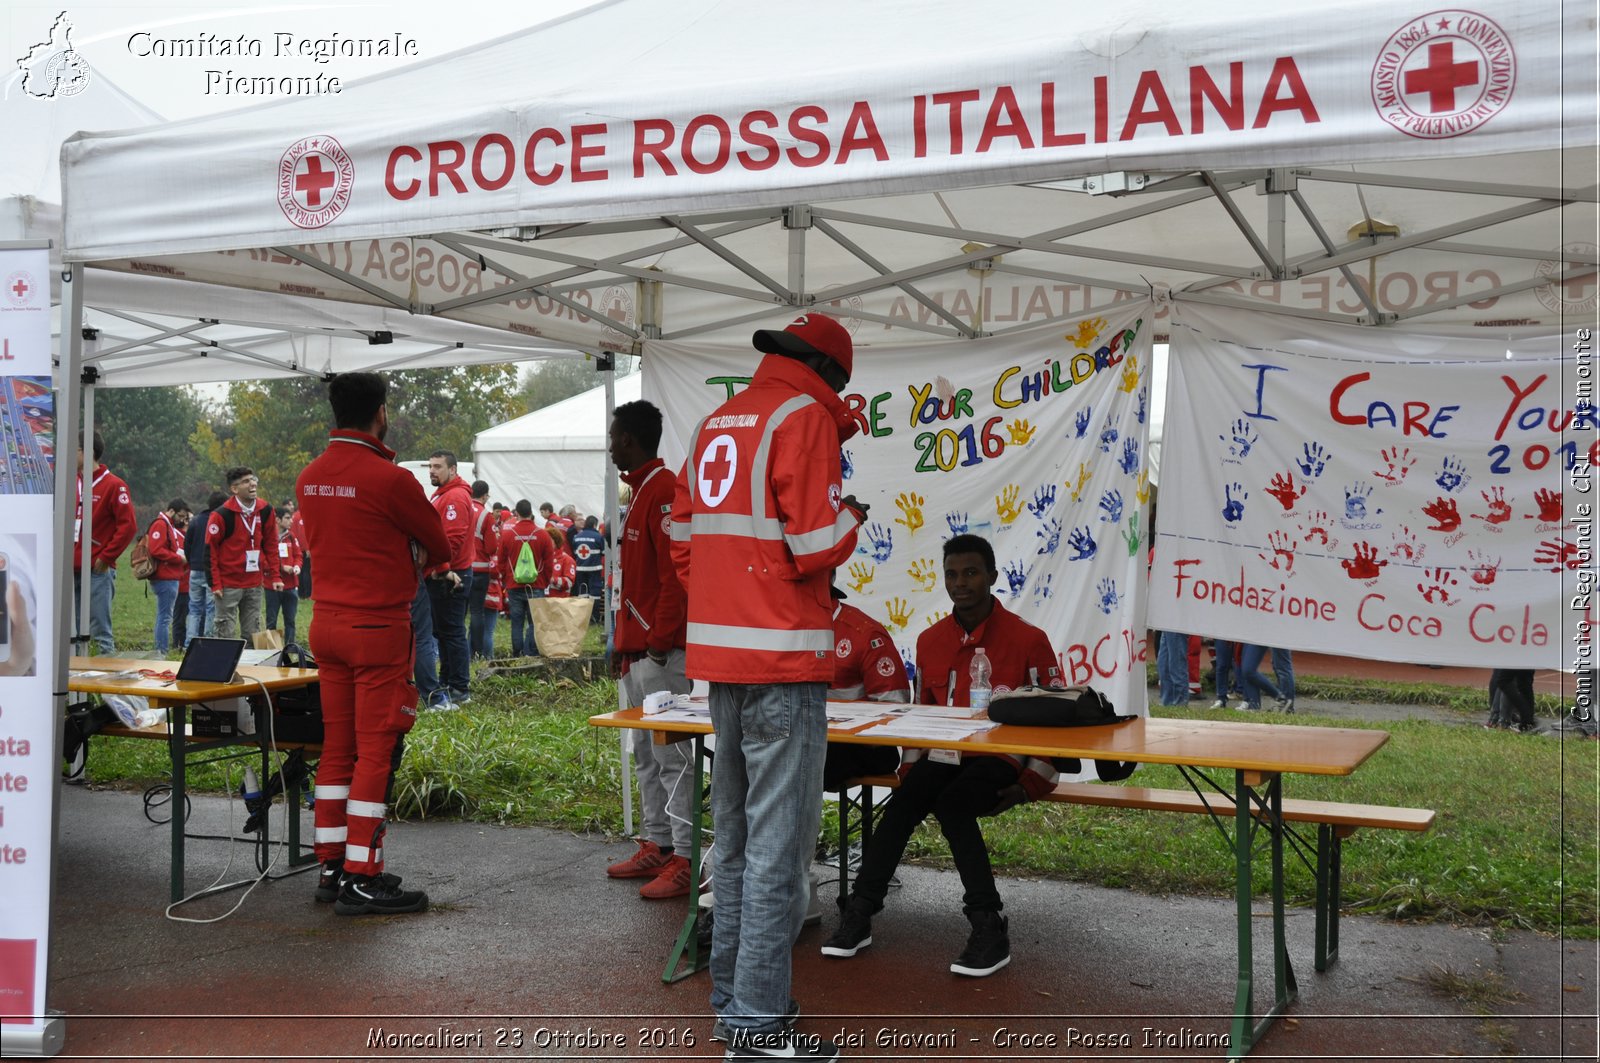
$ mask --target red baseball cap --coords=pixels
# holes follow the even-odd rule
[[[806,313],[797,318],[784,330],[757,330],[752,339],[754,348],[764,353],[783,354],[804,354],[819,353],[831,359],[843,369],[848,380],[853,371],[853,344],[849,333],[835,318],[819,313]]]

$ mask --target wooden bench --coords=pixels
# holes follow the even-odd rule
[[[1436,816],[1434,810],[1284,798],[1282,812],[1284,823],[1314,823],[1318,830],[1314,873],[1316,885],[1314,966],[1318,972],[1327,970],[1338,959],[1343,839],[1364,827],[1422,832],[1428,830]],[[1060,803],[1156,811],[1208,814],[1220,821],[1234,817],[1235,807],[1231,796],[1215,793],[1204,796],[1192,790],[1177,790],[1109,784],[1062,782],[1043,800]]]

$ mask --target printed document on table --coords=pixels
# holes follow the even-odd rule
[[[868,729],[863,733],[916,739],[945,741],[957,741],[966,739],[994,728],[996,724],[991,721],[907,715],[892,718]]]

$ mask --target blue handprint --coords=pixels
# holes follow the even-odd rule
[[[1097,588],[1100,595],[1098,607],[1102,613],[1109,615],[1120,602],[1120,598],[1115,581],[1108,577],[1100,580]]]
[[[1083,560],[1092,559],[1097,551],[1097,546],[1090,532],[1090,527],[1086,525],[1074,529],[1068,539],[1067,543],[1075,552],[1069,560]]]
[[[1441,472],[1436,479],[1438,486],[1446,492],[1458,492],[1471,480],[1471,476],[1467,474],[1465,463],[1455,456],[1447,456],[1443,459]]]
[[[965,512],[952,512],[944,516],[952,536],[964,534],[968,531],[969,523],[969,515]]]
[[[1027,507],[1033,515],[1042,520],[1045,514],[1055,502],[1056,490],[1054,483],[1040,488],[1036,492],[1032,500],[1027,503]]]
[[[1035,597],[1042,600],[1048,599],[1052,596],[1053,574],[1047,572],[1041,581],[1035,584],[1033,588],[1033,593]]]
[[[1148,410],[1147,404],[1148,394],[1148,386],[1142,386],[1137,395],[1136,419],[1139,424],[1143,424],[1146,422]]]
[[[1368,514],[1368,502],[1372,489],[1370,485],[1358,480],[1354,482],[1344,490],[1345,500],[1345,520],[1350,521],[1361,521],[1366,519]]]
[[[1247,457],[1258,437],[1252,426],[1244,418],[1237,418],[1232,426],[1230,434],[1219,435],[1219,440],[1227,445],[1229,454],[1233,457],[1241,460]]]
[[[1049,555],[1054,553],[1058,547],[1062,531],[1062,525],[1060,519],[1052,518],[1043,524],[1041,528],[1037,530],[1036,535],[1044,541],[1043,545],[1038,549],[1037,553],[1043,555]]]
[[[914,653],[913,649],[907,645],[898,649],[908,677],[915,690],[915,683],[916,671]]]
[[[1124,440],[1122,452],[1118,462],[1120,468],[1126,475],[1134,475],[1140,465],[1140,447],[1138,441],[1133,436]]]
[[[1222,510],[1222,515],[1227,522],[1234,523],[1242,519],[1244,512],[1244,500],[1248,498],[1248,492],[1244,490],[1241,484],[1235,482],[1229,485],[1225,485],[1225,504]]]
[[[877,563],[887,562],[892,552],[893,546],[893,537],[891,529],[877,522],[873,522],[865,528],[869,540],[870,548],[863,551],[870,554]]]
[[[840,457],[841,463],[841,474],[842,478],[847,480],[851,478],[855,470],[853,456],[850,450],[846,449],[841,449]]]
[[[1105,491],[1099,502],[1099,508],[1103,511],[1100,520],[1107,523],[1117,524],[1121,522],[1124,506],[1124,499],[1118,490],[1113,489]]]
[[[1024,568],[1021,563],[1016,561],[1006,564],[1004,571],[1010,590],[1011,597],[1015,598],[1021,595],[1025,587],[1031,568]]]
[[[1330,456],[1319,442],[1306,442],[1303,446],[1303,457],[1296,462],[1304,476],[1311,479],[1318,477],[1325,469]]]
[[[1075,438],[1084,438],[1088,430],[1092,417],[1092,407],[1087,406],[1077,414],[1074,421],[1075,433]]]
[[[1109,414],[1100,435],[1099,448],[1102,452],[1109,454],[1119,438],[1119,431]]]

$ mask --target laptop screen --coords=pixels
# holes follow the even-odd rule
[[[245,645],[244,639],[197,637],[190,641],[176,677],[180,681],[191,681],[224,683],[232,680]]]

